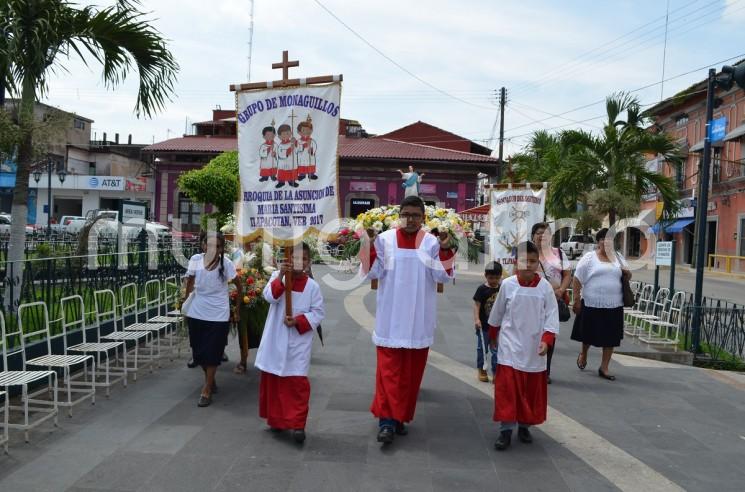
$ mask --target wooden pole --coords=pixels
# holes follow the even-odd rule
[[[292,246],[285,246],[285,263],[290,267],[288,272],[285,275],[285,288],[284,292],[285,298],[285,316],[293,316],[292,303],[292,291],[293,281],[292,266],[294,247]]]

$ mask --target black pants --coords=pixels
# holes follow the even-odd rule
[[[550,345],[547,352],[547,375],[550,376],[551,372],[551,365],[552,357],[554,352],[555,344],[554,345]]]

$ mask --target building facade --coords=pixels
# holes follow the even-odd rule
[[[712,144],[712,157],[710,169],[710,183],[708,203],[699,203],[700,187],[699,171],[703,154],[704,139],[706,130],[705,112],[706,108],[706,81],[702,81],[651,108],[649,112],[655,123],[651,130],[665,132],[674,138],[687,154],[684,165],[677,171],[662,163],[650,161],[651,166],[658,166],[658,170],[675,179],[679,190],[681,211],[675,221],[665,227],[666,235],[677,242],[677,263],[692,264],[694,256],[695,211],[699,207],[706,207],[706,256],[716,268],[724,269],[728,260],[723,256],[745,256],[745,155],[742,150],[745,137],[745,91],[735,85],[729,91],[717,90],[716,96],[717,106],[714,110],[714,119],[726,119],[726,130],[724,138]],[[661,207],[655,193],[650,193],[642,205],[642,209],[657,209]],[[733,271],[745,271],[745,260],[729,259]]]
[[[122,200],[137,200],[146,202],[152,208],[155,188],[149,167],[141,158],[142,144],[132,144],[130,135],[126,144],[119,142],[119,135],[115,135],[114,141],[107,141],[105,132],[101,141],[91,141],[91,127],[93,120],[40,103],[36,103],[34,113],[37,121],[44,121],[53,116],[59,119],[63,127],[55,136],[49,147],[47,156],[54,164],[51,179],[51,204],[48,189],[50,180],[45,171],[38,182],[31,176],[29,180],[29,205],[28,224],[46,225],[48,220],[59,221],[64,215],[85,216],[90,210],[105,209],[117,210]],[[15,156],[5,156],[0,174],[0,211],[10,213],[16,168]],[[17,100],[6,100],[6,110],[12,113],[17,110]],[[62,169],[66,172],[65,181],[60,180],[59,173]]]
[[[424,173],[419,195],[428,203],[461,211],[478,203],[477,188],[480,175],[497,173],[498,160],[489,157],[489,149],[438,128],[419,122],[383,136],[369,136],[358,121],[342,119],[340,123],[339,148],[339,194],[342,213],[349,218],[376,206],[399,203],[403,196],[402,178],[398,170],[406,172],[412,165],[417,173]],[[195,124],[195,134],[160,142],[145,148],[156,171],[156,192],[155,217],[162,223],[172,223],[175,218],[179,218],[185,231],[192,232],[198,230],[202,214],[210,212],[209,205],[193,203],[178,189],[177,180],[183,172],[200,168],[220,153],[237,149],[237,141],[234,111],[213,110],[213,120]],[[440,145],[427,145],[405,140],[420,140],[428,135],[431,143]],[[457,150],[455,146],[469,150]]]

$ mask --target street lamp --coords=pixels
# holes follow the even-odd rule
[[[718,76],[715,69],[710,69],[708,73],[707,86],[706,117],[706,125],[703,154],[699,171],[700,181],[699,179],[700,190],[696,208],[696,219],[695,224],[696,238],[695,242],[696,260],[696,270],[693,306],[692,333],[692,340],[694,355],[700,351],[700,327],[703,316],[703,305],[702,307],[704,266],[706,262],[706,229],[708,209],[709,173],[712,151],[711,130],[715,100],[715,91],[717,87],[729,91],[735,83],[741,88],[745,90],[745,63],[734,66],[723,66],[722,74]]]
[[[46,171],[47,177],[47,222],[46,237],[48,243],[51,237],[51,225],[52,203],[52,191],[51,180],[52,170],[54,166],[54,162],[51,158],[47,158],[43,165],[37,166],[32,173],[37,186],[42,177],[43,172]],[[57,173],[60,183],[64,183],[67,172],[62,167]]]

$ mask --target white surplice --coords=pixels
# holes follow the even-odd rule
[[[417,249],[406,249],[397,247],[397,230],[391,229],[377,236],[374,242],[377,258],[364,278],[371,279],[379,279],[374,333],[372,339],[374,344],[381,347],[417,349],[430,347],[433,343],[436,324],[436,311],[437,299],[436,284],[446,282],[453,279],[454,273],[449,274],[443,267],[439,257],[440,247],[439,240],[433,235],[425,232]]]
[[[503,281],[488,320],[489,325],[500,327],[498,342],[498,360],[500,365],[506,365],[523,372],[541,372],[546,370],[546,357],[537,354],[543,333],[547,331],[555,334],[559,333],[558,305],[553,289],[548,281],[543,277],[535,287],[524,287],[519,284],[517,277],[513,275]]]
[[[293,316],[304,315],[313,330],[301,335],[295,327],[289,327],[284,324],[285,312],[284,292],[276,300],[273,296],[271,284],[278,276],[279,272],[274,272],[263,292],[264,298],[271,304],[256,358],[255,367],[263,371],[283,377],[288,376],[307,376],[310,363],[313,338],[315,331],[325,316],[323,304],[323,299],[319,285],[313,279],[308,278],[303,292],[292,292],[292,306]]]

